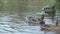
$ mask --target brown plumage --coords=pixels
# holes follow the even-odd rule
[[[32,16],[28,17],[28,22],[31,24],[38,24],[42,25],[46,23],[43,21],[44,17],[44,16],[43,14],[41,18],[30,17]]]

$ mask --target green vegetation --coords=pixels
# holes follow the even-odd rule
[[[0,0],[0,10],[1,12],[3,8],[3,4],[2,0]]]
[[[56,10],[57,14],[57,19],[56,26],[58,26],[58,20],[60,20],[60,0],[56,0],[56,8],[57,12]]]
[[[30,0],[0,0],[0,12],[4,13],[9,14],[21,13],[34,12],[38,12],[42,11],[42,9],[43,7],[49,5],[47,6],[51,6],[56,2],[53,0],[32,0],[34,1]]]
[[[57,7],[59,10],[60,12],[60,0],[56,0],[58,1],[55,3],[57,3]]]

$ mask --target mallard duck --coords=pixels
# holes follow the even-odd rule
[[[33,24],[45,24],[44,20],[43,22],[44,16],[44,14],[41,18],[37,18],[33,17],[29,16],[31,17],[28,17],[28,23]]]
[[[41,28],[42,32],[43,30],[48,31],[60,31],[60,26],[50,25],[45,24],[45,26],[44,24]]]
[[[41,27],[42,32],[43,30],[47,31],[51,31],[52,27],[51,25],[46,25],[46,24],[42,26]]]

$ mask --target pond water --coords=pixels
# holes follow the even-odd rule
[[[41,29],[39,25],[36,26],[30,26],[26,23],[26,20],[24,19],[23,18],[25,18],[25,17],[22,18],[20,16],[18,16],[18,14],[14,14],[14,15],[5,15],[4,13],[0,13],[0,34],[60,34],[60,33],[57,32],[57,31],[49,31],[49,32],[48,31],[40,31],[40,29]],[[50,24],[53,24],[53,23],[50,23]],[[21,19],[23,19],[22,21]],[[21,19],[20,19],[21,18]],[[45,20],[46,20],[46,19]],[[49,21],[48,21],[49,22]],[[49,23],[48,23],[49,24]]]

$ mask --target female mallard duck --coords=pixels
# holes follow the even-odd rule
[[[60,26],[50,25],[45,24],[45,26],[44,24],[41,28],[42,32],[43,30],[48,31],[60,31]]]
[[[50,31],[59,31],[60,29],[60,24],[57,24],[59,26],[54,25],[44,24],[46,23],[42,24],[41,29],[41,30]],[[56,21],[59,23],[60,21],[60,20]],[[43,20],[42,22],[44,22]],[[40,23],[41,25],[41,22]]]

